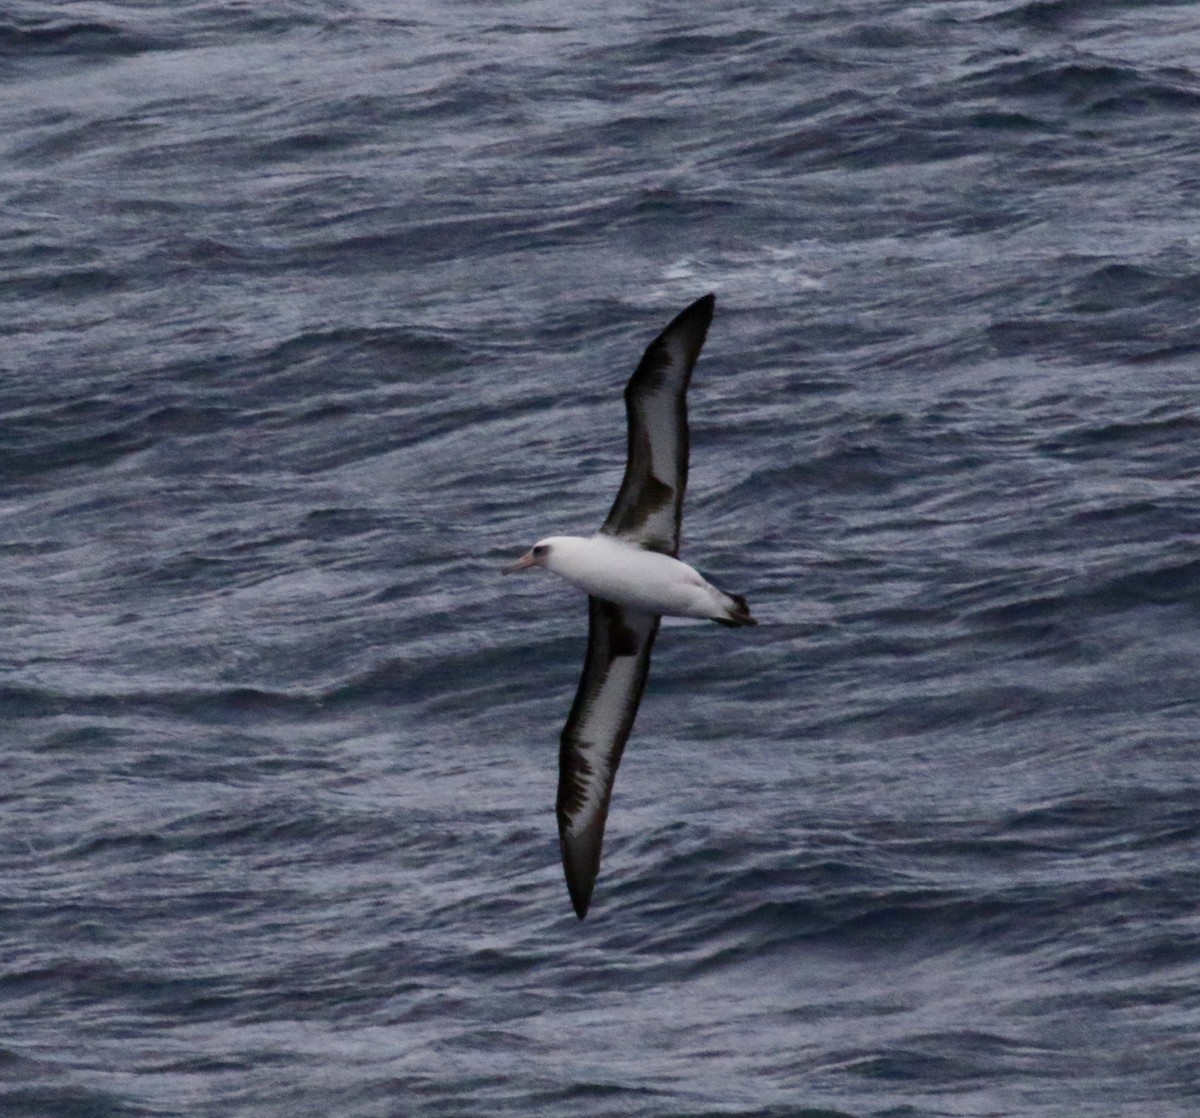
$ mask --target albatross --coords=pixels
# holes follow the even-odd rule
[[[690,456],[685,393],[713,316],[716,297],[710,293],[688,306],[650,343],[625,389],[628,442],[626,469],[616,500],[599,531],[591,537],[548,536],[503,570],[504,574],[541,567],[589,594],[589,637],[582,677],[561,738],[557,814],[563,865],[571,903],[580,920],[586,916],[600,864],[602,839],[616,771],[635,718],[648,673],[651,650],[663,615],[708,619],[730,628],[757,624],[744,597],[718,589],[692,567],[678,559],[682,506]]]

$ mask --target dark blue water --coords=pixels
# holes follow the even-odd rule
[[[292,1],[25,3],[0,14],[0,1100],[5,1118],[641,1116],[1193,1116],[1200,1105],[1200,11],[1185,2],[651,3]],[[718,313],[692,386],[693,454],[683,556],[753,602],[760,627],[667,626],[617,786],[592,914],[577,923],[561,880],[553,809],[557,740],[582,664],[587,611],[580,595],[549,579],[501,580],[497,568],[545,533],[593,531],[607,511],[624,465],[622,387],[644,345],[679,308],[711,289]]]

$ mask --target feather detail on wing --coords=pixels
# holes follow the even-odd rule
[[[589,639],[585,664],[575,700],[561,738],[557,811],[564,871],[572,903],[579,918],[585,917],[599,867],[604,828],[615,775],[639,705],[647,676],[651,650],[661,620],[657,615],[640,612],[589,596]]]
[[[649,346],[625,389],[628,429],[628,449],[626,470],[619,493],[600,531],[625,538],[643,547],[675,556],[678,552],[683,497],[688,473],[688,437],[686,395],[691,373],[703,345],[714,310],[715,297],[709,293],[682,311]]]

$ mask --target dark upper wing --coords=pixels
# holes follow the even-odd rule
[[[589,596],[589,640],[585,664],[575,700],[561,738],[557,812],[564,869],[572,903],[580,920],[585,916],[600,863],[602,838],[615,774],[639,704],[649,668],[650,654],[660,618]]]
[[[673,556],[678,552],[682,504],[688,469],[687,387],[713,315],[715,296],[709,293],[681,312],[649,346],[625,390],[628,425],[628,450],[626,470],[619,493],[600,531]]]

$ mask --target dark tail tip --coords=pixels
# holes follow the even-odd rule
[[[749,605],[745,597],[740,595],[726,592],[726,596],[730,599],[733,605],[727,618],[716,619],[720,623],[729,627],[739,627],[756,625],[757,621],[751,614]]]

